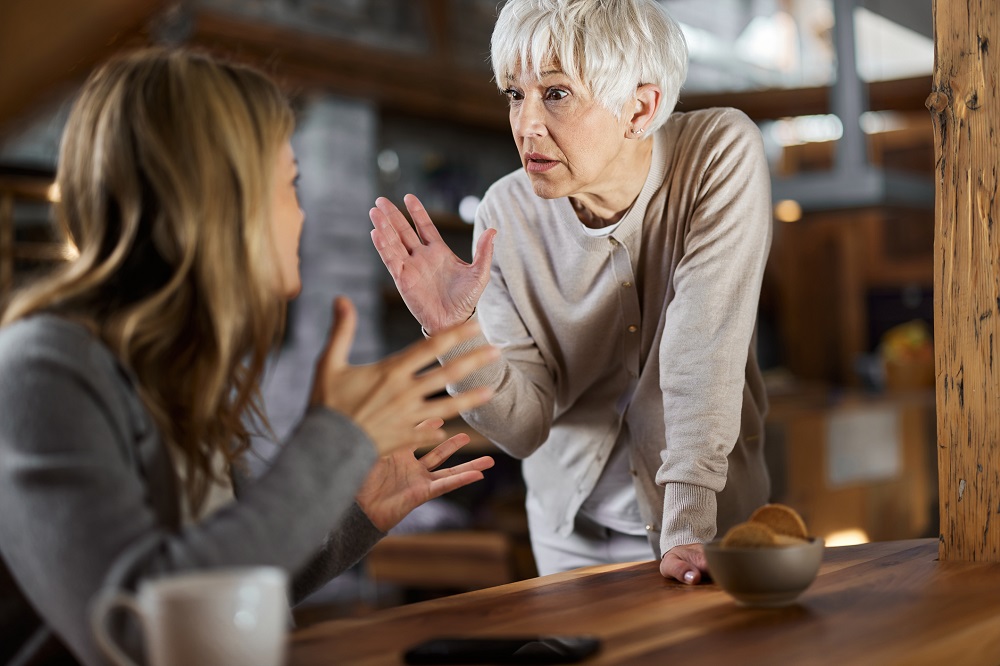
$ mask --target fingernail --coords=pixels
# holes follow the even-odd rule
[[[685,582],[690,584],[694,582],[695,578],[695,574],[693,571],[689,571],[685,573],[683,577]]]

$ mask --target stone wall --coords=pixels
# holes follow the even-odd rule
[[[371,104],[327,95],[315,95],[303,102],[293,143],[300,169],[299,196],[306,218],[300,249],[303,290],[289,308],[285,342],[274,356],[262,389],[271,425],[281,440],[299,419],[307,405],[315,361],[324,346],[330,326],[333,298],[340,293],[349,297],[358,309],[358,327],[350,359],[356,363],[371,362],[382,355],[380,276],[384,270],[369,236],[371,225],[367,212],[375,200],[375,162],[377,115]],[[258,447],[264,458],[273,453],[273,445],[261,440]]]

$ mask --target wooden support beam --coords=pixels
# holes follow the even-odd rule
[[[994,0],[934,0],[936,61],[932,92],[926,101],[934,125],[936,150],[935,326],[939,484],[941,517],[940,559],[1000,562],[1000,297],[1000,224],[1000,208],[996,208],[1000,154],[996,135],[1000,130],[1000,92],[997,87],[998,53],[1000,46],[1000,10]]]

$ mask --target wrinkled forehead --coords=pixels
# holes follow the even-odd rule
[[[507,74],[505,83],[509,85],[513,84],[544,80],[551,77],[560,76],[569,78],[573,82],[579,84],[586,84],[581,73],[564,67],[557,56],[548,53],[540,66],[536,67],[529,58],[526,65],[522,65],[522,61],[518,60]]]

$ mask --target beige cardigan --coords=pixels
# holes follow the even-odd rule
[[[502,349],[502,359],[449,390],[462,391],[477,385],[493,386],[497,395],[487,404],[463,415],[470,424],[508,453],[522,459],[527,488],[541,503],[553,532],[570,535],[576,513],[592,490],[615,443],[629,446],[633,480],[651,543],[658,556],[676,545],[708,541],[768,500],[769,482],[763,458],[763,421],[767,400],[752,345],[759,292],[771,238],[770,182],[759,130],[743,113],[729,108],[674,114],[656,134],[651,169],[636,203],[609,238],[586,235],[567,198],[548,200],[536,196],[523,169],[504,177],[489,189],[476,216],[476,238],[487,228],[498,229],[490,282],[477,307],[485,338]],[[617,404],[633,380],[636,392],[627,406]]]

